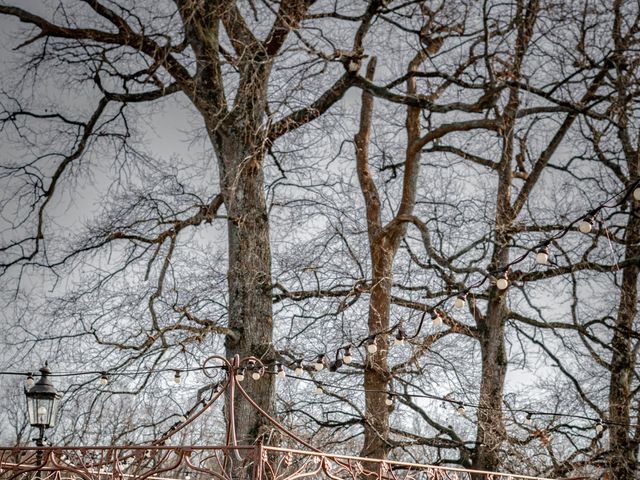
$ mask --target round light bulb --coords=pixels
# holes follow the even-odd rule
[[[277,373],[276,375],[277,377],[282,379],[286,377],[286,373],[284,368],[283,365],[279,364],[278,364],[276,368]]]
[[[508,288],[509,284],[508,280],[504,277],[500,278],[499,278],[496,283],[497,288],[501,290],[505,290]]]
[[[385,404],[388,406],[392,406],[394,402],[393,403],[393,399],[391,395],[388,395],[386,399],[385,400]]]
[[[187,416],[181,415],[178,417],[178,421],[181,423],[182,423],[186,422],[187,418],[185,417]]]
[[[303,368],[301,366],[297,366],[294,371],[294,374],[297,376],[299,376],[303,374]]]
[[[598,434],[603,432],[604,428],[604,424],[603,426],[602,422],[599,422],[595,425],[595,429]]]
[[[432,319],[432,325],[437,328],[438,327],[442,326],[443,322],[442,317],[438,313],[434,315]]]
[[[343,357],[343,361],[345,364],[349,364],[351,363],[353,358],[351,354],[345,354]]]
[[[465,409],[464,405],[460,404],[457,408],[456,410],[459,415],[464,415],[465,411]]]
[[[536,262],[541,265],[545,265],[548,264],[549,256],[548,249],[546,248],[542,248],[537,252],[536,257]]]
[[[241,370],[238,370],[235,376],[235,378],[238,382],[242,382],[245,378],[244,371],[244,369],[239,369]]]
[[[324,366],[323,364],[319,362],[315,362],[314,365],[314,367],[316,371],[319,371],[323,370]]]
[[[373,354],[375,354],[376,353],[378,349],[376,344],[375,341],[373,341],[367,345],[367,349],[368,353]]]
[[[29,387],[29,388],[33,386],[35,382],[33,377],[30,373],[27,377],[25,382],[27,387]]]
[[[261,378],[261,374],[259,372],[255,371],[253,372],[252,373],[252,379],[255,380],[259,380]]]
[[[458,309],[462,309],[465,305],[465,297],[463,296],[457,296],[454,302],[454,307]]]
[[[640,201],[640,187],[638,187],[634,189],[633,194],[634,199]]]
[[[394,341],[394,345],[399,346],[403,346],[405,343],[405,339],[403,338],[395,338]]]
[[[105,375],[107,374],[103,374],[100,379],[99,382],[100,385],[104,386],[108,384],[109,382],[108,377]]]
[[[316,386],[314,392],[314,393],[318,395],[323,393],[323,390],[321,386]]]
[[[591,232],[592,230],[592,221],[585,219],[584,221],[583,219],[579,225],[579,229],[581,233],[587,234]]]

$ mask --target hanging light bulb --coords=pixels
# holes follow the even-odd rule
[[[235,378],[238,382],[242,382],[245,378],[245,367],[238,369],[236,373]]]
[[[465,411],[465,408],[463,403],[459,403],[458,407],[456,408],[456,412],[460,415],[464,415]]]
[[[178,421],[181,423],[187,422],[186,421],[187,419],[185,415],[181,415],[178,417]]]
[[[314,388],[314,393],[317,395],[319,395],[323,393],[323,390],[321,386],[320,385],[316,385],[315,390]]]
[[[299,376],[303,374],[303,364],[302,360],[299,360],[296,364],[296,366],[294,370],[294,374],[297,376]]]
[[[387,396],[386,400],[385,398],[385,404],[388,406],[392,406],[394,402],[393,397],[390,393]]]
[[[181,376],[181,372],[180,370],[176,370],[175,372],[174,379],[175,384],[180,385],[182,380]]]
[[[525,424],[530,425],[532,424],[532,414],[531,412],[527,412],[525,419]]]
[[[99,380],[99,384],[103,386],[107,385],[109,382],[109,380],[106,372],[102,372],[101,376]]]
[[[283,365],[278,363],[277,365],[276,363],[276,373],[277,377],[282,379],[286,377],[286,373],[284,368]]]
[[[394,345],[399,346],[401,346],[405,344],[406,336],[405,332],[403,331],[401,327],[398,330],[398,331],[394,340]]]
[[[595,427],[596,433],[600,434],[601,433],[604,431],[604,426],[601,420],[600,420],[596,423]]]
[[[496,287],[501,290],[505,290],[508,288],[509,284],[508,277],[506,273],[496,281]]]
[[[346,364],[350,364],[352,361],[352,356],[351,345],[349,345],[344,349],[343,362]]]
[[[373,354],[374,354],[377,352],[378,348],[375,341],[375,338],[372,338],[367,345],[367,349],[368,353]]]
[[[454,302],[454,307],[458,309],[462,309],[465,305],[466,301],[466,295],[464,294],[462,294],[457,296]]]
[[[548,264],[549,254],[549,250],[548,245],[544,245],[544,246],[540,248],[537,252],[536,257],[536,262],[541,265],[545,265]]]
[[[633,195],[634,199],[640,201],[640,187],[636,187],[633,192]]]
[[[259,370],[254,370],[251,375],[253,380],[259,380],[261,378],[261,374]]]
[[[34,378],[32,373],[29,373],[26,378],[25,383],[28,388],[31,388],[34,384],[35,383]]]
[[[579,231],[585,234],[587,234],[591,232],[593,227],[594,219],[591,217],[586,217],[580,222],[579,227]]]
[[[432,310],[431,315],[432,323],[433,327],[439,328],[443,323],[442,317],[437,309],[433,309],[435,310]]]
[[[323,370],[324,366],[325,358],[324,354],[319,354],[315,361],[313,365],[316,371],[320,371]]]

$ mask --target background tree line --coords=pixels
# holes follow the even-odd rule
[[[212,353],[251,355],[292,368],[305,359],[305,378],[324,385],[324,394],[312,396],[309,383],[267,375],[245,386],[261,406],[322,447],[375,456],[558,476],[607,473],[613,478],[635,478],[638,453],[637,285],[640,241],[639,200],[632,193],[639,178],[638,91],[640,9],[635,1],[383,1],[353,2],[271,1],[224,2],[189,0],[152,3],[78,0],[0,6],[6,48],[2,82],[2,247],[4,368],[13,370],[48,359],[61,370],[110,370],[113,382],[97,390],[94,378],[78,376],[67,379],[65,409],[77,408],[82,413],[55,432],[60,441],[129,441],[154,437],[183,410],[204,380],[192,372],[181,389],[171,387],[171,375],[143,374],[152,369],[188,369]],[[258,414],[238,399],[241,439],[276,439]],[[353,344],[353,362],[317,372],[310,363],[321,353],[335,366]],[[10,408],[2,421],[13,426],[7,441],[27,441]],[[202,426],[184,441],[212,441]],[[583,217],[593,224],[588,234],[577,228]],[[538,250],[548,251],[548,262],[536,264]],[[409,337],[404,345],[392,345],[400,333]],[[367,353],[365,338],[374,342],[376,353]],[[114,427],[112,417],[130,418]],[[463,308],[452,307],[459,295]]]

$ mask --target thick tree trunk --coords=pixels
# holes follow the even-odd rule
[[[271,264],[268,217],[263,184],[262,151],[246,141],[247,137],[242,131],[237,134],[217,139],[222,192],[228,215],[228,238],[229,254],[228,283],[229,299],[228,326],[239,334],[237,338],[226,336],[226,357],[230,358],[237,354],[241,357],[255,356],[265,361],[272,360],[272,331]],[[251,443],[260,438],[266,441],[264,427],[266,422],[245,399],[236,394],[235,407],[238,443],[243,444]],[[275,414],[275,380],[273,375],[265,375],[259,380],[253,380],[248,373],[242,386],[257,404],[271,414]]]
[[[616,325],[612,341],[612,351],[609,399],[609,420],[611,421],[609,433],[609,471],[611,480],[630,480],[636,478],[636,466],[637,446],[630,432],[631,384],[636,360],[632,345],[633,323],[638,311],[638,285],[639,269],[637,265],[630,265],[623,269],[621,289]],[[627,226],[625,259],[640,258],[640,209],[636,200],[635,206],[630,213],[630,218]]]
[[[389,341],[386,335],[381,335],[376,340],[377,352],[368,356],[364,373],[365,399],[366,403],[365,408],[364,443],[361,451],[362,456],[377,458],[386,458],[388,452],[389,420],[390,407],[385,404],[389,387],[388,357]],[[373,265],[372,286],[369,305],[368,324],[369,332],[378,332],[388,330],[389,326],[392,278],[392,268],[395,251],[383,241],[376,243],[372,243],[370,247]]]
[[[478,334],[481,348],[482,360],[482,375],[480,387],[479,408],[477,414],[477,425],[476,448],[473,465],[475,469],[496,471],[500,465],[499,453],[501,444],[505,437],[505,431],[502,416],[502,406],[503,390],[507,369],[503,320],[504,312],[505,293],[501,292],[494,288],[491,294],[490,306],[486,317],[478,326]]]

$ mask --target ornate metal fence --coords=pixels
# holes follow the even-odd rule
[[[4,480],[224,480],[294,480],[309,478],[316,480],[353,480],[357,479],[392,480],[542,480],[537,477],[486,472],[462,469],[356,457],[258,445],[243,447],[214,446],[210,447],[190,446],[134,447],[0,448],[0,477]]]

